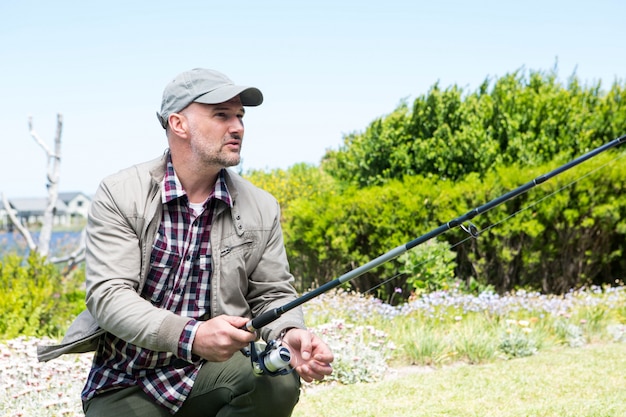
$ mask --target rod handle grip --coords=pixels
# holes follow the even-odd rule
[[[256,317],[248,321],[242,328],[250,332],[254,332],[259,329],[263,327],[277,319],[282,315],[281,310],[277,308],[272,310],[267,311]]]

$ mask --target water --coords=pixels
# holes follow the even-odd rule
[[[80,238],[81,231],[60,231],[52,233],[50,244],[50,256],[59,257],[70,253],[77,248]],[[6,253],[15,252],[19,254],[26,254],[28,250],[26,241],[20,233],[16,232],[4,232],[0,233],[0,257]],[[31,232],[33,240],[37,243],[39,236],[39,232]]]

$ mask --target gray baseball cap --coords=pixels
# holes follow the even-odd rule
[[[163,94],[161,109],[156,115],[164,129],[167,127],[169,115],[181,111],[193,102],[208,104],[217,104],[225,102],[239,95],[243,106],[259,106],[263,101],[263,96],[260,90],[254,87],[238,86],[225,75],[215,70],[196,68],[180,74],[165,87]]]

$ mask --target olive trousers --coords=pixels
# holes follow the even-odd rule
[[[179,417],[289,417],[298,400],[300,391],[300,379],[296,372],[280,376],[257,376],[253,373],[249,358],[238,352],[229,361],[216,363],[208,362],[204,364],[198,374],[189,397],[174,416]],[[157,404],[137,386],[101,394],[83,403],[86,417],[119,417],[123,416],[144,417],[172,416],[169,410]]]

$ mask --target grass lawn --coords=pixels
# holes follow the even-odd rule
[[[581,348],[558,348],[542,351],[534,356],[479,365],[456,364],[436,369],[427,368],[401,369],[397,374],[377,383],[307,388],[294,412],[294,417],[375,416],[413,417],[424,416],[496,416],[501,417],[524,416],[592,417],[626,416],[626,343],[591,344]]]

